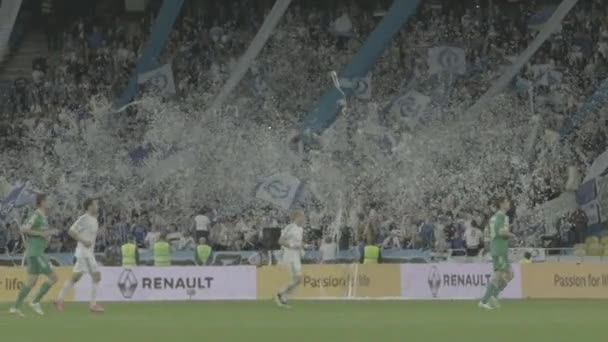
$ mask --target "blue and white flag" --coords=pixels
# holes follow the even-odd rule
[[[540,30],[548,21],[552,16],[558,6],[554,5],[550,5],[544,7],[531,16],[529,20],[528,25],[529,29],[534,30]]]
[[[531,70],[534,76],[535,82],[538,85],[548,86],[550,85],[561,84],[563,76],[561,72],[557,71],[553,65],[547,64],[541,64],[539,65],[535,65],[531,66]]]
[[[138,84],[164,97],[172,96],[176,94],[176,90],[172,68],[170,64],[166,64],[158,68],[138,75]]]
[[[339,83],[342,90],[346,91],[360,99],[368,100],[371,99],[372,93],[372,78],[371,74],[367,74],[366,76],[362,77],[340,78]]]
[[[588,225],[590,225],[600,223],[601,218],[600,211],[600,205],[598,200],[594,200],[585,204],[580,206],[583,211],[584,211],[587,217],[588,221]]]
[[[256,198],[263,200],[283,209],[287,210],[291,207],[301,183],[299,179],[288,173],[278,173],[266,178],[258,187],[256,193]]]
[[[438,47],[430,48],[428,55],[429,72],[431,75],[445,72],[449,73],[462,75],[466,74],[466,57],[464,49],[456,47],[442,46]]]
[[[596,178],[597,184],[597,192],[598,196],[596,200],[589,203],[595,202],[599,202],[598,204],[600,215],[601,222],[605,222],[608,221],[608,176],[605,176]],[[581,208],[583,208],[587,205],[582,205]]]
[[[29,199],[31,199],[31,195],[27,197],[27,193],[28,181],[23,183],[18,183],[12,187],[12,188],[4,198],[0,202],[0,217],[6,216],[12,209],[23,206],[29,203]]]
[[[404,118],[417,118],[421,116],[431,102],[431,98],[415,90],[411,90],[399,98],[392,104],[391,109],[391,113],[394,115],[398,115]]]

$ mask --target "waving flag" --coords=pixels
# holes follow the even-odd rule
[[[166,64],[158,68],[138,75],[138,84],[143,86],[146,89],[151,90],[155,92],[164,97],[172,96],[172,95],[176,94],[176,89],[172,69],[170,64]]]
[[[363,77],[341,78],[339,82],[342,89],[349,92],[358,98],[367,100],[371,99],[372,91],[372,87],[371,82],[372,78],[371,73]]]
[[[538,11],[532,16],[530,18],[528,24],[529,29],[534,30],[540,30],[545,23],[549,20],[557,8],[557,5],[549,5],[551,6],[546,6]]]
[[[462,75],[466,73],[466,57],[464,49],[455,47],[443,46],[431,48],[429,51],[428,56],[429,74],[436,74],[444,72]]]
[[[6,216],[13,208],[22,206],[28,203],[22,197],[26,194],[28,183],[27,182],[23,183],[19,183],[13,187],[9,193],[4,197],[0,203],[0,217]]]
[[[431,101],[430,97],[427,96],[415,90],[411,90],[401,97],[396,100],[391,107],[391,113],[403,117],[417,118],[425,111]]]
[[[301,183],[299,179],[287,173],[279,173],[266,178],[258,187],[256,193],[256,198],[263,200],[283,209],[288,210],[291,206],[295,198],[298,189]]]

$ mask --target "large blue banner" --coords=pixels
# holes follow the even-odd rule
[[[340,76],[342,78],[359,78],[367,75],[393,38],[412,15],[414,15],[420,0],[395,0],[393,4],[388,12],[380,23],[368,38],[363,46]],[[332,88],[322,97],[314,110],[308,116],[303,123],[302,130],[314,133],[320,133],[334,122],[337,114],[340,109],[339,101],[343,96],[341,92],[336,88]]]
[[[152,28],[150,36],[143,50],[142,56],[138,62],[134,73],[130,80],[128,85],[123,94],[115,103],[117,107],[122,107],[131,101],[135,96],[138,90],[137,75],[147,72],[157,67],[157,60],[171,33],[173,25],[179,14],[184,0],[164,0],[155,22]]]

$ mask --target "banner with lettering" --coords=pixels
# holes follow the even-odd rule
[[[199,300],[244,300],[256,298],[256,268],[252,266],[206,267],[194,267],[183,266],[179,267],[136,267],[132,268],[112,267],[101,267],[102,280],[97,291],[98,301],[176,301]],[[91,281],[84,280],[75,285],[75,301],[89,301]]]
[[[545,263],[541,264],[522,265],[523,293],[526,298],[576,299],[608,299],[608,264],[603,263],[589,264]]]
[[[395,264],[373,265],[347,264],[339,265],[304,265],[302,269],[302,284],[291,297],[299,299],[338,299],[361,298],[398,298],[400,294],[400,288],[399,265]],[[290,281],[288,268],[281,265],[258,268],[257,283],[258,299],[270,299],[276,294],[277,290],[287,285]]]
[[[25,267],[0,267],[0,302],[14,302],[18,295],[20,289],[23,287],[27,277],[27,272]],[[58,277],[58,284],[63,284],[71,277],[72,271],[72,267],[56,267],[54,269]],[[62,286],[53,286],[49,293],[44,299],[44,301],[50,301],[56,298]],[[37,293],[43,281],[38,281],[38,282],[31,292],[33,294]],[[73,301],[73,293],[71,290],[66,297],[66,301]]]
[[[492,265],[488,263],[457,264],[453,263],[440,263],[436,264],[401,264],[401,294],[404,299],[428,299],[443,300],[466,299],[477,299],[482,297],[492,275]],[[513,269],[515,277],[500,296],[504,298],[522,298],[520,264],[514,264]]]

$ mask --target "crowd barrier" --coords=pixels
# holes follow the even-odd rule
[[[415,300],[441,300],[476,299],[482,296],[491,277],[492,269],[489,263],[437,263],[433,264],[396,264],[364,265],[356,264],[304,265],[302,269],[302,284],[291,298],[297,299],[392,299]],[[286,267],[277,265],[261,267],[248,266],[166,267],[101,267],[102,281],[97,293],[99,301],[134,301],[243,300],[269,300],[289,282],[289,273]],[[502,294],[502,298],[608,299],[608,264],[579,264],[543,263],[523,265],[514,264],[513,269],[515,277]],[[0,302],[12,302],[26,279],[26,269],[21,267],[0,267]],[[67,301],[89,301],[91,281],[86,276],[68,296]],[[71,276],[71,267],[56,267],[59,282],[45,299],[54,299],[62,284]],[[43,280],[40,280],[33,292],[37,291]]]

